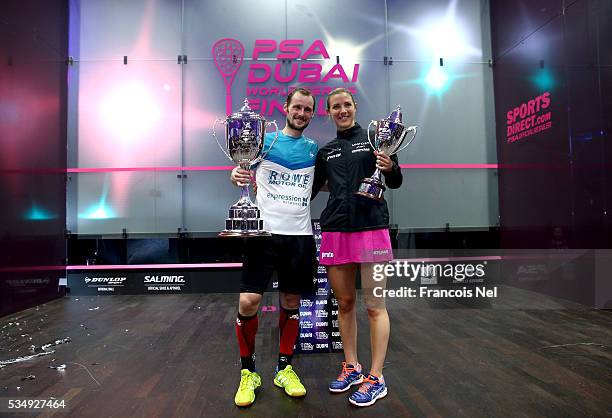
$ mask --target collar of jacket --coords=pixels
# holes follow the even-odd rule
[[[352,127],[348,129],[341,131],[337,131],[337,138],[341,139],[345,139],[349,138],[353,136],[359,131],[362,129],[360,125],[358,123],[354,123],[356,124]]]

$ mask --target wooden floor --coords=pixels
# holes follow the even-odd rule
[[[234,334],[237,294],[70,297],[0,319],[0,360],[31,354],[27,348],[70,336],[71,342],[55,347],[55,354],[0,368],[0,398],[28,397],[65,398],[71,417],[223,417],[232,416],[281,417],[395,417],[444,416],[448,417],[511,416],[610,416],[612,407],[612,312],[588,309],[521,290],[503,288],[504,297],[479,308],[450,301],[433,304],[425,300],[397,299],[388,302],[392,331],[384,373],[390,394],[370,408],[353,408],[347,401],[348,394],[331,395],[326,385],[338,372],[341,354],[300,355],[293,362],[309,392],[304,400],[290,399],[271,383],[277,355],[277,312],[260,313],[260,330],[257,341],[258,368],[264,382],[253,407],[239,410],[232,402],[239,376],[238,351]],[[369,366],[369,341],[365,311],[359,306],[359,342],[361,362]],[[49,365],[67,364],[65,371],[50,369]],[[276,296],[270,293],[263,301],[274,305]],[[33,374],[34,380],[22,380]]]

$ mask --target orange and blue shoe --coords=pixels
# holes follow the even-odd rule
[[[331,392],[338,393],[347,391],[351,386],[360,384],[363,380],[363,376],[359,366],[359,370],[354,366],[343,361],[342,366],[342,370],[340,374],[336,380],[332,381],[329,385],[329,391]]]
[[[363,407],[373,405],[377,400],[387,396],[387,388],[383,377],[378,378],[375,376],[367,373],[364,377],[363,382],[359,389],[350,396],[349,401],[352,405]]]

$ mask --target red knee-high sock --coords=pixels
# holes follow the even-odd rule
[[[246,317],[238,313],[238,315],[235,328],[239,346],[242,366],[243,369],[247,369],[251,371],[255,371],[255,339],[258,327],[258,318],[257,314],[250,317]]]
[[[279,355],[279,361],[278,366],[279,370],[284,369],[289,364],[291,364],[294,346],[296,342],[299,330],[299,309],[287,310],[281,307],[279,318],[280,344]]]

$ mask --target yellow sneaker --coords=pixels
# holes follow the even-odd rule
[[[274,380],[274,384],[278,387],[284,388],[286,394],[292,397],[301,397],[306,395],[306,390],[299,378],[293,369],[291,365],[287,365],[284,369],[277,372]]]
[[[259,375],[255,372],[251,372],[247,369],[241,369],[241,377],[240,384],[235,396],[235,404],[242,407],[249,406],[255,401],[255,391],[261,384],[261,379]]]

